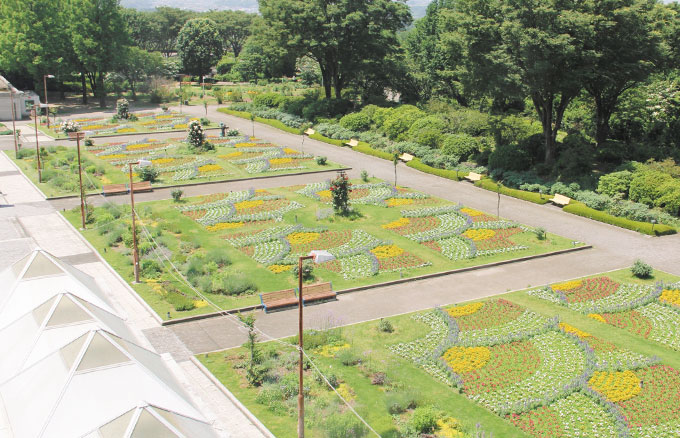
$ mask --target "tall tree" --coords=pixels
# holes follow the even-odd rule
[[[216,24],[213,20],[205,18],[197,18],[188,21],[181,30],[177,39],[177,51],[183,65],[184,70],[190,74],[199,76],[202,83],[204,76],[210,72],[212,67],[218,62],[223,53],[223,48],[221,39]]]
[[[152,15],[152,20],[156,21],[160,29],[157,39],[158,46],[153,49],[162,52],[165,56],[169,56],[176,51],[177,43],[177,39],[181,30],[187,21],[195,17],[195,13],[177,8],[165,7],[158,7]]]
[[[63,81],[72,68],[72,59],[67,55],[72,52],[69,35],[66,29],[64,12],[65,0],[1,0],[0,5],[0,27],[2,31],[0,35],[0,69],[11,72],[26,72],[32,77],[36,85],[36,89],[42,96],[43,92],[43,74],[53,74],[57,76],[57,80]]]
[[[578,8],[581,2],[577,0],[460,0],[461,18],[461,27],[464,31],[467,44],[468,69],[472,77],[477,76],[477,86],[498,93],[514,94],[517,86],[530,97],[543,128],[546,164],[552,163],[556,157],[556,136],[561,126],[564,113],[569,104],[581,91],[585,74],[591,69],[596,55],[585,43],[593,39],[593,17]]]
[[[104,85],[104,78],[106,74],[122,63],[122,59],[126,52],[126,47],[129,43],[129,39],[119,4],[119,0],[70,0],[68,12],[69,18],[71,39],[74,52],[82,66],[82,73],[89,78],[91,88],[99,100],[100,107],[106,107],[106,91]]]
[[[136,101],[136,84],[151,76],[163,74],[164,70],[164,59],[160,52],[148,52],[137,47],[132,46],[126,48],[126,53],[124,57],[124,61],[117,67],[116,71],[127,80],[132,94],[132,98]]]
[[[596,109],[596,144],[601,147],[607,140],[610,132],[609,120],[616,108],[618,100],[623,92],[645,80],[661,60],[660,40],[654,31],[654,16],[652,12],[656,5],[655,0],[589,0],[582,3],[586,11],[594,16],[594,26],[593,39],[588,42],[589,49],[596,53],[596,61],[585,77],[584,87],[594,100]]]
[[[366,68],[375,68],[388,56],[399,48],[396,32],[411,23],[411,14],[404,0],[259,0],[259,9],[267,25],[273,28],[280,37],[279,43],[298,53],[308,55],[319,63],[326,97],[331,98],[333,89],[336,97],[340,99],[343,88],[350,83]]]
[[[238,57],[247,39],[251,33],[251,27],[254,20],[257,16],[256,14],[251,14],[241,11],[225,10],[227,11],[210,11],[207,17],[216,22],[220,34],[226,46],[232,50],[234,57]]]
[[[142,49],[148,51],[158,51],[162,49],[161,38],[162,31],[161,27],[161,23],[158,12],[140,11],[130,8],[123,8],[122,15],[127,27],[128,33],[133,44]]]

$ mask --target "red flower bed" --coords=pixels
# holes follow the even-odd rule
[[[522,232],[522,229],[518,228],[510,228],[495,230],[495,234],[491,238],[477,241],[474,242],[478,250],[492,250],[515,247],[515,244],[508,238],[513,235]]]
[[[478,330],[503,325],[518,318],[526,311],[523,307],[503,299],[488,300],[479,310],[474,313],[454,318],[461,330]]]
[[[425,242],[421,242],[421,244],[437,252],[441,252],[442,250],[440,246],[437,241],[429,241]]]
[[[588,301],[594,301],[602,299],[615,293],[619,287],[621,285],[608,277],[599,277],[582,280],[580,287],[562,291],[566,297],[568,303]]]
[[[197,220],[201,218],[206,214],[207,210],[203,209],[201,210],[182,211],[182,215],[183,214],[194,220]]]
[[[428,217],[423,217],[409,218],[409,224],[396,228],[390,228],[390,230],[395,232],[401,235],[406,235],[413,234],[426,231],[431,230],[435,228],[440,225],[440,220],[435,217],[432,216]]]
[[[330,261],[319,264],[318,267],[335,273],[341,273],[342,271],[342,266],[340,261],[336,259]]]
[[[531,435],[538,438],[552,438],[566,436],[564,432],[559,415],[550,407],[543,406],[520,415],[514,414],[507,417],[514,425]]]
[[[661,365],[657,365],[652,367],[635,370],[635,374],[641,379],[642,388],[639,394],[630,399],[616,403],[620,408],[630,428],[654,425],[660,425],[680,419],[680,372],[672,367]]]
[[[604,313],[600,315],[605,319],[607,323],[616,327],[621,328],[646,339],[648,338],[653,327],[652,323],[649,319],[638,312],[633,310],[629,311],[614,313]]]
[[[410,268],[423,266],[426,262],[418,257],[412,254],[404,252],[396,257],[384,258],[378,259],[379,263],[379,271],[391,271]]]
[[[352,236],[352,230],[343,230],[341,231],[328,231],[320,233],[318,239],[307,243],[301,244],[291,245],[291,254],[306,254],[315,249],[321,250],[325,250],[338,247],[350,241]]]

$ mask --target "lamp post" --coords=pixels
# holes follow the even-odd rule
[[[314,259],[314,256],[299,256],[298,265],[299,298],[298,300],[299,320],[299,332],[298,336],[299,342],[299,382],[298,405],[298,438],[304,438],[304,398],[303,375],[303,292],[303,277],[302,273],[303,265],[303,261],[313,259]]]
[[[305,136],[310,136],[314,134],[315,134],[315,130],[311,128],[309,128],[305,130],[302,135],[302,139],[301,152],[304,152],[304,144]]]
[[[184,77],[180,76],[179,86],[180,90],[180,97],[179,95],[180,101],[180,113],[182,113],[183,99],[184,99],[183,90],[182,86],[183,78]]]
[[[85,208],[84,193],[82,179],[82,168],[81,161],[80,144],[80,140],[85,134],[84,132],[76,131],[75,133],[77,144],[78,169],[79,173],[80,201],[81,199],[81,211],[82,229],[84,230],[86,227],[85,212]]]
[[[41,166],[39,146],[38,133],[38,112],[35,104],[31,110],[33,115],[35,119],[35,138],[36,146],[37,168],[39,180],[39,184],[42,182],[41,177]]]
[[[56,76],[49,74],[43,76],[44,84],[45,102],[46,106],[47,122],[47,128],[49,129],[50,125],[49,116],[49,112],[48,99],[46,81],[47,78],[53,79]]]
[[[133,164],[139,165],[140,168],[149,166],[153,163],[147,160],[140,160],[137,162],[132,162],[128,163],[129,169],[130,189],[131,203],[132,225],[133,253],[134,276],[135,278],[134,283],[139,284],[139,259],[136,235],[136,223],[134,201],[134,190],[132,168]]]
[[[18,146],[16,128],[15,119],[16,121],[16,114],[14,100],[14,92],[11,85],[8,85],[8,87],[10,95],[12,119],[13,132],[15,152],[15,158],[17,158],[18,152]]]

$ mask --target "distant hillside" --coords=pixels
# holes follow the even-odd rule
[[[258,8],[257,0],[122,0],[121,4],[126,7],[142,10],[149,10],[161,6],[167,6],[191,10],[199,11],[232,9],[237,10],[243,10],[249,12],[257,12]],[[410,0],[406,3],[410,5],[414,18],[419,18],[425,15],[425,11],[427,6],[431,0]]]

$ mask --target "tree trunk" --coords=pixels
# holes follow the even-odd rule
[[[82,101],[83,105],[88,103],[87,98],[87,85],[86,81],[85,74],[84,72],[81,72],[81,77],[82,97]]]
[[[99,100],[100,108],[106,108],[106,91],[104,85],[104,72],[100,71],[98,75],[97,81],[98,85]]]
[[[135,87],[135,82],[129,80],[130,87],[132,95],[132,98],[135,102],[137,99]]]
[[[610,127],[609,123],[612,113],[611,109],[604,105],[601,98],[596,98],[596,133],[595,137],[597,146],[599,148],[603,147],[607,140],[609,136],[610,132]]]
[[[235,58],[239,58],[238,57],[241,51],[241,46],[236,44],[232,44],[232,48],[234,55]]]
[[[325,93],[326,99],[331,99],[332,95],[332,84],[331,77],[328,71],[323,64],[319,62],[322,78],[322,81]]]

